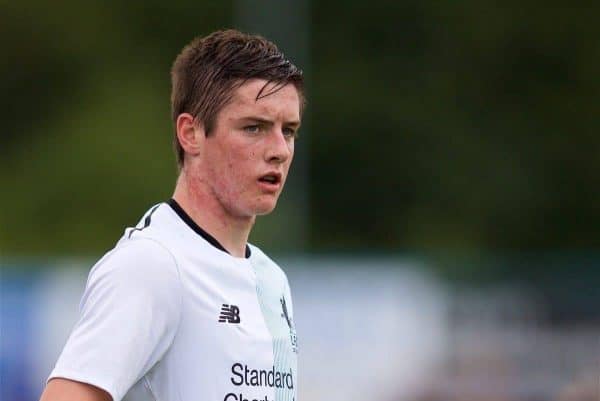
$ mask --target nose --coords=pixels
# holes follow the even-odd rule
[[[280,128],[278,129],[273,129],[269,136],[267,146],[265,152],[265,158],[267,162],[279,164],[287,161],[293,154],[293,139],[287,139]]]

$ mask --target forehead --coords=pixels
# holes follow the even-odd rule
[[[300,98],[297,90],[293,84],[287,84],[282,87],[279,84],[260,79],[252,79],[239,86],[234,92],[229,107],[224,107],[231,112],[237,113],[252,112],[272,115],[276,115],[286,120],[299,120],[300,112]]]

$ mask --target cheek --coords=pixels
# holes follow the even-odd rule
[[[233,202],[238,201],[243,194],[252,190],[257,161],[259,157],[260,153],[257,149],[250,149],[246,146],[230,146],[226,149],[220,149],[219,157],[214,157],[210,162],[216,191],[228,202]]]
[[[211,177],[210,180],[212,183],[213,189],[219,197],[230,198],[235,195],[237,183],[236,170],[236,164],[235,159],[227,157],[222,154],[221,157],[212,157],[207,160],[208,168]]]
[[[240,153],[232,153],[226,164],[226,171],[222,172],[224,176],[223,181],[227,182],[228,188],[228,192],[232,195],[237,195],[244,191],[249,184],[254,165],[252,161],[253,153],[249,153],[251,155]]]
[[[291,165],[294,155],[294,143],[292,142],[289,146],[290,155],[287,161],[286,162],[286,168],[289,168],[290,164]]]

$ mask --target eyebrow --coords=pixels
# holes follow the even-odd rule
[[[264,124],[272,125],[273,121],[259,117],[243,117],[238,120],[243,121],[250,121],[259,123]],[[301,122],[296,120],[292,120],[294,121],[288,121],[283,124],[285,126],[292,126],[298,128],[301,124]]]

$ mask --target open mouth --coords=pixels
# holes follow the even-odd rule
[[[278,174],[267,174],[259,178],[259,181],[262,182],[273,185],[278,185],[281,181],[281,176]]]

